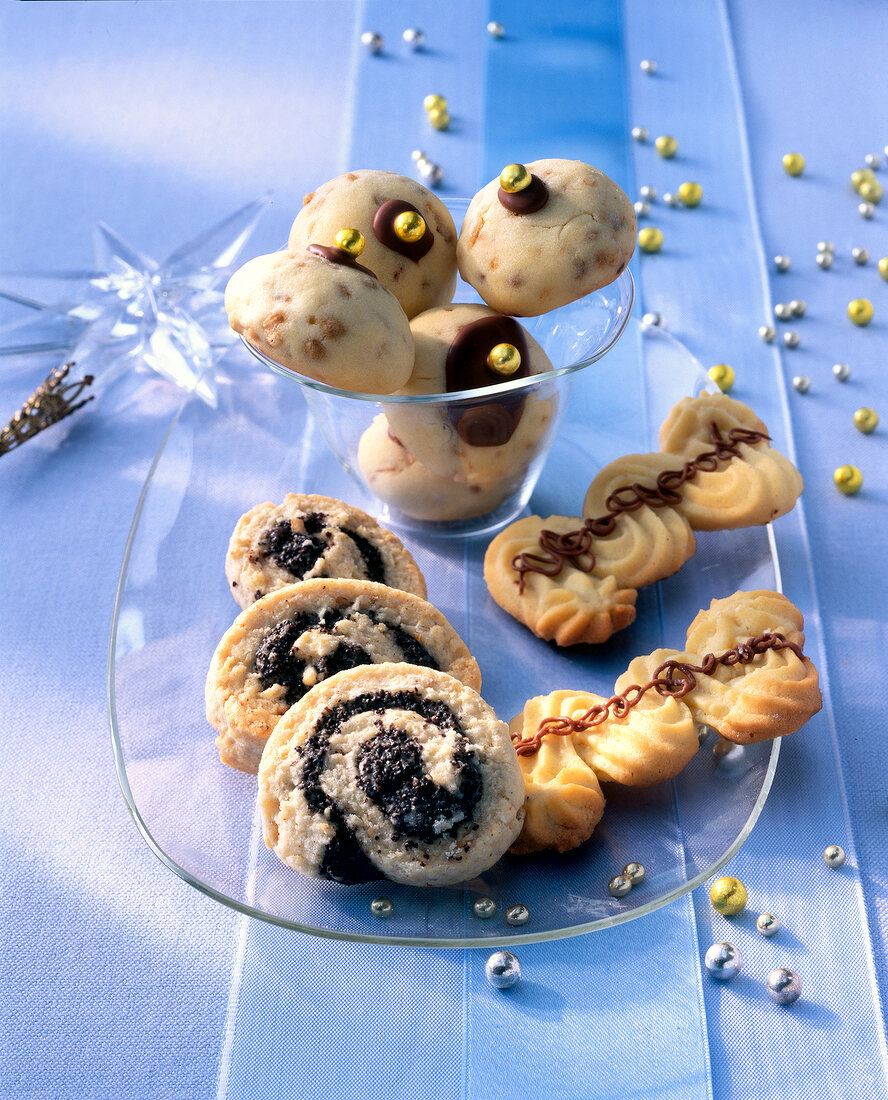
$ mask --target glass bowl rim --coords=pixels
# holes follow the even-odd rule
[[[601,345],[592,355],[565,366],[523,378],[505,381],[481,390],[476,389],[434,394],[403,395],[371,394],[337,388],[299,374],[277,362],[249,342],[243,334],[239,334],[240,341],[252,356],[279,375],[304,387],[332,397],[374,404],[424,405],[451,404],[463,401],[485,401],[502,395],[533,389],[547,382],[565,377],[584,369],[598,361],[613,348],[622,335],[631,315],[635,299],[635,285],[631,272],[628,267],[607,287],[620,287],[622,294],[627,294],[627,303],[607,343]],[[536,318],[515,318],[521,323],[526,320],[532,321]],[[565,307],[575,306],[584,300],[579,299]]]

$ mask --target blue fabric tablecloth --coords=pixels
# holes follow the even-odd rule
[[[278,248],[304,192],[349,167],[383,167],[410,174],[415,147],[444,167],[443,196],[470,195],[509,161],[568,155],[600,165],[634,197],[643,183],[667,192],[690,178],[704,186],[704,203],[694,211],[654,203],[649,221],[664,230],[663,252],[632,261],[641,300],[705,363],[730,362],[737,376],[734,394],[758,411],[806,479],[801,504],[775,526],[785,592],[801,607],[825,691],[825,710],[783,746],[774,789],[752,836],[728,868],[748,884],[752,910],[730,925],[713,912],[703,889],[641,920],[584,938],[520,948],[526,980],[504,997],[485,984],[482,953],[326,943],[241,917],[187,886],[156,861],[132,825],[117,787],[105,713],[105,654],[115,583],[141,486],[181,395],[148,381],[123,406],[96,403],[0,461],[0,653],[4,675],[0,714],[4,758],[0,1098],[370,1097],[386,1093],[433,1100],[539,1095],[585,1100],[616,1095],[688,1097],[887,1096],[884,1019],[888,986],[883,652],[888,621],[885,428],[865,437],[851,425],[853,409],[868,404],[888,418],[888,289],[874,265],[888,250],[884,207],[864,221],[847,177],[888,140],[888,103],[878,84],[888,60],[888,14],[881,3],[735,0],[450,3],[325,0],[297,2],[0,5],[1,270],[90,268],[92,227],[99,219],[156,258],[268,189],[274,199],[248,246],[251,254]],[[38,355],[0,358],[0,421],[10,415],[56,360]],[[777,301],[805,300],[797,350],[757,338]],[[724,986],[708,980],[701,958],[709,942],[731,937],[746,960],[740,978]],[[803,975],[803,999],[786,1010],[764,997],[763,976],[784,963]],[[455,124],[448,134],[429,130],[419,103],[430,90],[448,95]],[[669,162],[628,136],[633,124],[678,138],[679,155]],[[850,461],[864,472],[863,492],[844,498],[832,485],[832,469]],[[851,298],[871,298],[876,320],[859,330],[844,315]],[[765,941],[753,929],[756,911],[778,913],[782,933]],[[850,857],[839,873],[826,870],[821,851],[840,842]],[[791,180],[779,163],[788,150],[806,155],[806,173]],[[422,27],[427,49],[413,54],[399,40],[405,26]],[[387,50],[372,57],[358,43],[364,29],[385,35]],[[835,242],[834,267],[821,272],[813,259],[820,240]],[[533,506],[557,506],[545,476]],[[491,17],[506,25],[502,40],[484,32]],[[771,257],[790,254],[791,271],[777,274]],[[853,372],[843,385],[830,372],[840,360]],[[851,247],[868,247],[870,263],[854,265]],[[809,393],[793,390],[793,375],[809,375]],[[659,63],[652,77],[638,67],[645,56]],[[0,322],[18,316],[6,302]]]

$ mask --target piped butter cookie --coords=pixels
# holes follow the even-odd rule
[[[518,834],[524,817],[524,786],[507,728],[475,691],[443,672],[400,664],[381,664],[339,673],[315,687],[278,722],[263,753],[259,774],[259,804],[266,844],[287,865],[304,874],[344,883],[358,883],[383,878],[415,886],[448,885],[477,877],[501,857]]]
[[[225,305],[231,328],[276,363],[297,373],[336,388],[367,393],[390,393],[405,383],[413,367],[413,343],[407,318],[397,301],[351,251],[335,246],[309,244],[307,248],[261,256],[251,259],[233,274],[226,288]]]
[[[456,285],[456,230],[450,213],[438,197],[413,179],[391,172],[374,170],[356,170],[337,177],[305,196],[303,207],[293,222],[287,247],[298,252],[313,242],[333,245],[338,232],[346,227],[358,230],[365,242],[362,260],[375,274],[381,284],[396,297],[408,317],[451,300]]]
[[[266,740],[280,717],[317,683],[344,669],[387,662],[404,662],[448,673],[476,690],[480,688],[480,671],[466,646],[441,612],[419,597],[374,582],[345,579],[312,579],[278,589],[244,609],[221,639],[212,658],[206,682],[206,715],[218,734],[216,742],[223,762],[242,771],[255,772]]]
[[[601,171],[579,161],[549,158],[524,165],[511,165],[473,197],[460,231],[457,253],[460,274],[491,307],[509,315],[536,316],[569,303],[613,282],[627,265],[635,249],[637,224],[633,204],[619,186]]]
[[[255,506],[239,519],[229,542],[225,571],[234,598],[243,609],[275,589],[303,580],[321,577],[370,580],[426,598],[425,580],[412,557],[396,536],[363,511],[336,499],[307,494],[288,494],[279,505],[267,502]]]

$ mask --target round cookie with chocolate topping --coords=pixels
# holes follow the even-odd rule
[[[208,721],[219,733],[216,741],[223,764],[255,774],[265,742],[280,717],[316,684],[343,669],[394,661],[445,671],[475,689],[480,689],[480,669],[465,644],[441,612],[420,597],[371,581],[317,578],[280,588],[252,604],[237,617],[216,648],[206,680],[206,712]]]
[[[397,537],[365,512],[336,499],[310,494],[288,494],[279,505],[269,502],[256,505],[239,519],[230,540],[226,560],[226,576],[236,601],[243,609],[271,591],[298,581],[319,577],[339,577],[378,582],[426,598],[425,580],[412,557]]]
[[[396,173],[376,170],[356,170],[337,177],[305,196],[303,208],[292,223],[288,247],[296,252],[312,242],[333,243],[338,231],[345,227],[360,230],[366,242],[361,261],[371,268],[383,286],[395,295],[408,317],[451,300],[456,284],[456,230],[452,217],[440,199],[416,181]],[[421,228],[415,215],[422,219]]]
[[[556,394],[509,392],[486,399],[483,390],[501,383],[550,372],[553,366],[541,347],[517,321],[480,304],[455,304],[424,313],[410,321],[415,345],[414,370],[398,395],[419,395],[478,390],[478,400],[469,404],[386,405],[385,411],[394,434],[411,454],[436,476],[474,484],[484,484],[510,477],[525,469],[538,452],[554,418]],[[509,375],[498,373],[496,352],[508,346]]]
[[[503,184],[512,187],[526,178],[516,172],[489,182],[472,200],[462,226],[457,247],[459,273],[493,309],[519,316],[535,316],[565,305],[613,282],[625,269],[635,249],[637,225],[633,204],[619,186],[601,171],[577,160],[547,159],[509,168],[527,168],[527,186],[517,191],[504,190]]]
[[[310,244],[309,248],[255,257],[235,272],[227,286],[224,300],[230,326],[269,358],[292,371],[334,387],[366,393],[389,393],[405,384],[413,365],[413,343],[406,315],[393,295],[386,290],[367,267],[346,250],[333,246]]]
[[[259,771],[259,805],[266,844],[286,865],[307,875],[350,884],[386,879],[414,886],[442,886],[469,880],[483,873],[503,855],[520,831],[524,816],[524,785],[507,727],[477,693],[445,673],[396,662],[338,673],[313,689],[279,721],[265,748]]]

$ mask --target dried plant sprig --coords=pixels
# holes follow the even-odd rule
[[[93,375],[86,375],[78,381],[64,382],[71,368],[75,365],[73,361],[53,369],[47,377],[0,431],[0,456],[19,446],[40,432],[64,419],[93,399],[94,395],[78,400],[85,389],[93,383]]]

